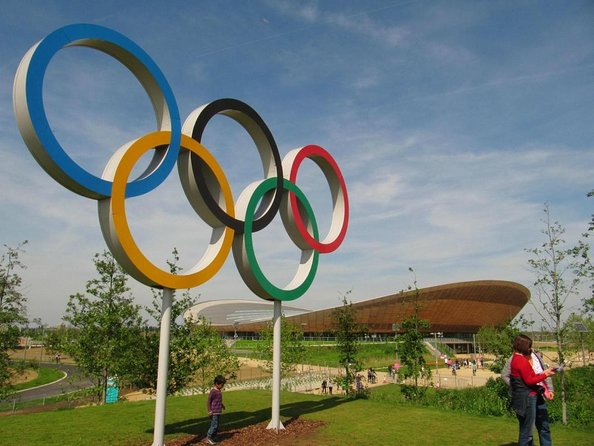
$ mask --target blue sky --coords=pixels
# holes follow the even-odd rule
[[[84,290],[86,281],[94,276],[93,255],[106,249],[98,223],[96,202],[76,195],[56,183],[37,165],[19,136],[12,109],[12,84],[18,63],[28,49],[56,28],[76,22],[104,25],[127,36],[143,48],[161,68],[176,96],[183,121],[195,107],[226,96],[247,102],[260,114],[274,135],[282,157],[291,149],[315,143],[329,151],[338,163],[347,182],[351,208],[350,226],[344,243],[336,252],[323,256],[311,290],[291,305],[314,309],[337,305],[342,294],[350,290],[353,301],[394,293],[413,283],[408,267],[414,267],[420,287],[467,280],[496,279],[516,281],[532,289],[525,248],[540,246],[544,202],[550,202],[553,217],[567,227],[566,239],[573,242],[586,227],[594,208],[586,193],[593,189],[594,150],[594,4],[589,1],[550,2],[468,1],[168,1],[37,1],[3,0],[0,21],[0,207],[0,241],[11,246],[28,239],[23,276],[30,318],[41,317],[47,324],[59,323],[70,294]],[[52,130],[73,159],[98,176],[116,148],[155,129],[155,120],[147,96],[131,74],[112,58],[87,48],[70,48],[60,51],[49,65],[44,84],[44,100]],[[174,246],[181,252],[181,266],[189,268],[202,256],[211,232],[188,206],[175,170],[161,187],[127,205],[135,240],[151,260],[163,266]],[[229,177],[235,198],[247,184],[262,177],[256,147],[236,123],[221,116],[208,125],[204,141]],[[254,237],[258,259],[269,279],[281,286],[291,278],[300,258],[278,219]],[[219,274],[193,292],[203,300],[231,298],[257,299],[244,284],[230,256]],[[322,231],[329,226],[330,196],[321,172],[311,163],[304,166],[299,183],[314,206]],[[131,281],[137,303],[147,306],[153,297],[148,288]]]

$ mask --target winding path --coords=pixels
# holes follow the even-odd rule
[[[64,378],[56,382],[25,390],[19,391],[9,396],[6,400],[13,401],[22,402],[46,398],[63,394],[86,388],[93,386],[93,383],[80,371],[76,365],[48,363],[42,363],[41,366],[59,369],[67,374]]]

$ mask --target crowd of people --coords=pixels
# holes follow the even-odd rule
[[[474,377],[478,369],[484,368],[484,359],[481,355],[475,359],[467,359],[465,358],[460,360],[458,359],[453,360],[447,356],[444,356],[443,360],[447,368],[451,370],[451,375],[456,375],[458,370],[462,368],[470,368]]]
[[[354,391],[360,391],[364,390],[366,384],[373,384],[377,383],[377,372],[372,368],[367,369],[367,378],[360,373],[353,374]],[[320,389],[322,394],[326,394],[333,395],[333,391],[335,386],[339,389],[339,384],[342,380],[340,376],[337,379],[331,378],[324,379],[322,380]]]

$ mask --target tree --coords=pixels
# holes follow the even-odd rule
[[[5,251],[0,257],[0,399],[6,396],[10,389],[9,384],[10,374],[8,350],[12,348],[16,345],[19,332],[19,325],[27,322],[26,313],[26,297],[21,293],[20,288],[23,281],[18,271],[25,268],[19,258],[20,254],[24,252],[23,248],[28,242],[24,241],[15,248],[4,245]]]
[[[211,387],[215,376],[222,375],[228,378],[235,378],[240,365],[239,360],[236,356],[232,354],[224,340],[205,318],[201,317],[198,321],[192,321],[191,332],[191,348],[193,363],[195,371],[192,376],[190,383],[198,388],[204,393]]]
[[[585,241],[590,235],[594,234],[594,214],[593,214],[588,226],[587,231],[583,234],[584,240],[577,248],[579,254],[581,254],[582,262],[581,268],[578,270],[581,276],[590,282],[590,295],[582,300],[584,307],[584,313],[594,313],[594,266],[589,255],[589,246]],[[594,197],[594,189],[587,194],[588,197]]]
[[[183,314],[191,307],[196,304],[198,297],[193,296],[186,289],[179,297],[176,293],[172,301],[170,331],[168,383],[168,393],[173,393],[181,389],[191,380],[196,368],[193,363],[192,334],[191,326],[183,318]],[[146,345],[146,362],[144,366],[144,384],[154,389],[156,388],[159,350],[159,331],[147,328]],[[152,289],[153,297],[152,306],[145,309],[156,321],[161,321],[161,310],[162,290]],[[172,252],[173,260],[166,260],[171,274],[178,274],[183,270],[179,265],[179,252],[175,247]]]
[[[58,327],[48,329],[45,335],[44,343],[45,349],[49,355],[54,355],[65,351],[64,345],[67,340],[69,336],[69,332],[74,330],[71,328],[67,328],[63,323]]]
[[[219,374],[226,374],[233,377],[239,367],[239,361],[230,352],[218,333],[211,326],[203,317],[197,321],[185,320],[183,316],[185,312],[195,304],[198,298],[193,296],[186,289],[179,298],[175,297],[172,303],[170,333],[170,355],[167,390],[170,394],[180,390],[191,384],[197,385],[202,388],[206,385],[205,391],[209,388],[215,376]],[[139,384],[155,389],[157,381],[159,342],[158,330],[145,327],[143,363],[139,365]],[[157,290],[153,290],[153,296],[152,307],[146,308],[147,312],[156,320],[161,320],[161,295]],[[172,252],[173,259],[167,261],[171,274],[178,274],[183,270],[179,265],[179,252],[175,247]]]
[[[566,229],[558,222],[551,219],[549,204],[545,204],[544,212],[546,217],[542,220],[544,227],[541,231],[545,236],[545,240],[540,247],[525,250],[534,256],[527,261],[536,277],[534,284],[540,306],[532,304],[544,323],[554,335],[559,364],[565,361],[565,350],[567,327],[564,321],[566,314],[566,302],[569,297],[578,293],[578,287],[583,276],[580,272],[583,267],[583,250],[586,246],[583,242],[575,246],[569,246],[563,238]],[[562,422],[567,425],[567,408],[564,372],[560,373],[562,409]]]
[[[352,386],[354,382],[356,373],[362,369],[361,364],[357,356],[359,350],[357,341],[362,332],[362,328],[357,324],[355,311],[352,306],[352,302],[347,300],[348,291],[342,298],[342,307],[338,307],[333,311],[334,325],[334,329],[339,357],[339,364],[345,369],[345,374],[340,385],[344,388],[347,395],[351,393]]]
[[[139,341],[143,334],[143,321],[140,315],[140,306],[134,304],[127,285],[128,276],[109,252],[105,251],[101,254],[95,254],[93,261],[99,277],[88,281],[85,294],[79,293],[70,296],[64,318],[74,328],[73,335],[64,345],[67,353],[75,359],[79,367],[96,382],[101,401],[105,401],[108,377],[117,377],[120,382],[134,379],[136,371],[136,363],[141,345]]]
[[[589,352],[594,350],[594,320],[590,317],[586,317],[586,315],[579,315],[574,313],[569,316],[567,320],[567,324],[568,330],[567,335],[568,347],[574,352],[579,360],[576,360],[574,364],[576,365],[580,364],[587,365]]]
[[[183,328],[175,331],[176,335],[170,336],[170,356],[167,389],[169,395],[188,387],[198,387],[203,393],[211,387],[214,377],[220,374],[230,378],[234,378],[240,366],[238,358],[232,354],[222,338],[206,319],[202,317],[197,320],[187,321]],[[159,342],[158,331],[149,328],[145,338],[143,360],[139,368],[138,378],[135,383],[141,386],[156,389],[157,377]]]
[[[429,322],[420,318],[421,304],[419,303],[421,292],[417,285],[416,273],[413,284],[415,291],[412,296],[411,300],[403,301],[403,304],[412,306],[412,315],[401,322],[400,326],[403,333],[399,337],[399,342],[397,348],[401,363],[401,367],[398,373],[403,378],[412,378],[414,382],[413,389],[403,387],[403,391],[409,397],[416,397],[419,393],[418,378],[428,378],[432,375],[430,369],[426,367],[424,356],[425,348],[423,338],[423,332],[428,330],[430,326]],[[414,270],[409,267],[409,271],[414,274]],[[407,290],[414,289],[410,285]]]
[[[594,232],[594,214],[592,214],[592,218],[588,226],[588,231],[590,232]],[[589,194],[586,196],[590,197],[594,197],[594,189],[587,193]]]
[[[281,373],[283,377],[288,375],[295,371],[298,364],[303,364],[306,352],[303,335],[301,327],[287,321],[283,314],[281,317]],[[266,367],[271,373],[273,366],[272,362],[273,358],[273,324],[271,320],[261,334],[261,339],[257,346],[256,350],[260,358],[266,360]]]
[[[477,334],[477,340],[485,352],[495,355],[495,359],[490,368],[494,373],[500,373],[504,366],[507,359],[512,355],[513,351],[512,345],[515,338],[529,327],[533,322],[526,321],[521,315],[518,319],[512,320],[505,324],[500,326],[489,326],[481,327]]]

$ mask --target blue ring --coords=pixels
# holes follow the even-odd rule
[[[165,180],[175,165],[179,152],[181,137],[181,122],[177,105],[172,89],[159,68],[146,52],[131,40],[119,33],[101,26],[89,24],[74,24],[57,29],[39,42],[31,57],[26,79],[26,101],[32,125],[46,153],[67,178],[63,180],[56,178],[62,185],[69,180],[80,185],[85,191],[75,191],[91,198],[105,198],[111,195],[112,182],[105,180],[90,173],[69,157],[55,137],[49,125],[43,104],[42,94],[44,74],[51,59],[60,49],[70,45],[91,46],[88,41],[101,41],[115,49],[124,52],[125,61],[113,54],[107,49],[97,48],[121,62],[129,68],[130,58],[134,58],[131,65],[136,64],[145,70],[152,80],[159,86],[168,110],[172,135],[169,147],[159,166],[145,176],[131,182],[126,189],[126,196],[130,197],[142,195],[154,189]],[[133,72],[139,81],[138,76]]]

